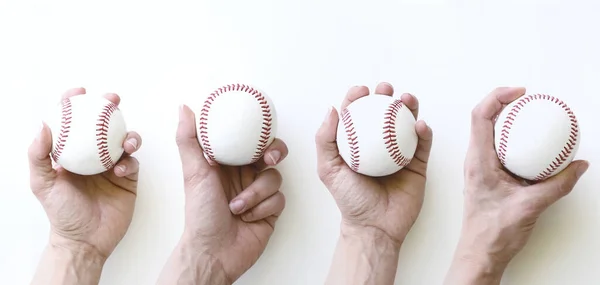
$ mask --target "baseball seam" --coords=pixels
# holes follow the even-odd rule
[[[359,167],[360,163],[360,154],[359,149],[358,138],[356,130],[353,123],[351,115],[347,108],[342,111],[342,119],[347,137],[350,156],[349,161],[349,165],[352,170],[357,171]]]
[[[112,168],[115,164],[110,155],[108,144],[108,131],[109,127],[110,119],[117,107],[113,102],[108,102],[104,107],[100,113],[97,120],[96,127],[96,138],[100,161],[105,168],[108,169]]]
[[[66,141],[69,135],[71,126],[70,126],[72,118],[72,105],[71,101],[67,98],[62,101],[61,106],[62,104],[61,119],[61,127],[58,135],[56,139],[55,146],[51,154],[54,161],[57,162],[60,157],[65,146]]]
[[[536,100],[547,100],[560,106],[568,114],[571,125],[570,135],[562,150],[558,154],[551,162],[548,167],[538,174],[534,179],[537,180],[543,180],[549,176],[565,162],[566,162],[570,154],[572,154],[574,148],[577,142],[578,132],[578,122],[572,110],[561,100],[553,96],[542,94],[535,94],[521,97],[518,101],[509,112],[503,125],[501,130],[498,149],[498,156],[501,162],[504,166],[506,163],[506,153],[508,150],[508,144],[510,131],[518,114],[526,104]]]
[[[404,106],[401,100],[394,100],[390,105],[386,111],[384,117],[383,138],[388,152],[390,156],[398,166],[403,167],[409,164],[411,160],[407,158],[403,155],[397,142],[396,123],[397,116],[400,109]]]
[[[253,162],[259,159],[267,147],[268,142],[272,132],[272,114],[270,105],[264,95],[259,91],[248,85],[242,84],[230,84],[221,87],[212,92],[205,101],[199,117],[199,133],[201,142],[205,153],[211,160],[215,160],[214,152],[211,145],[208,134],[208,115],[211,109],[211,107],[216,98],[225,93],[231,91],[241,91],[250,95],[256,99],[260,106],[263,120],[259,139],[257,143],[256,149],[252,159]]]

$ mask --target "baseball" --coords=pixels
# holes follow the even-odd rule
[[[208,95],[197,114],[197,138],[206,156],[219,164],[233,166],[242,166],[256,162],[262,157],[266,149],[274,140],[277,127],[277,116],[275,107],[272,101],[267,95],[256,88],[245,84],[230,84],[218,88]]]
[[[495,124],[495,147],[498,158],[507,170],[520,177],[532,181],[543,180],[553,176],[562,171],[574,159],[580,143],[580,132],[578,123],[575,115],[569,107],[560,99],[549,95],[541,94],[523,96],[507,105],[499,115]]]
[[[48,121],[52,134],[52,150],[50,155],[54,162],[70,172],[82,175],[91,175],[98,174],[111,169],[124,153],[122,146],[127,134],[125,122],[121,112],[115,104],[103,97],[90,95],[78,95],[63,100],[53,112]]]
[[[341,116],[337,131],[337,144],[341,156],[351,169],[358,173],[373,177],[386,176],[397,172],[410,163],[416,150],[418,139],[415,128],[416,121],[411,111],[404,105],[400,99],[385,95],[374,94],[357,99],[346,108],[341,111]]]

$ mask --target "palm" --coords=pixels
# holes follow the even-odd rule
[[[211,169],[207,177],[200,182],[189,194],[192,202],[187,205],[186,217],[192,217],[186,228],[193,229],[195,235],[212,242],[203,247],[218,249],[218,252],[210,252],[210,254],[218,258],[225,267],[226,273],[234,280],[253,265],[264,250],[274,229],[274,221],[269,219],[252,222],[244,222],[240,216],[233,215],[228,207],[228,203],[250,185],[255,179],[257,172],[252,166],[238,167],[221,166]],[[199,224],[195,222],[199,219],[204,222]],[[207,195],[206,189],[210,189]]]
[[[126,178],[111,177],[111,175],[103,174],[91,176],[80,176],[59,168],[53,188],[43,199],[43,204],[48,212],[53,232],[68,239],[87,243],[93,246],[107,257],[125,234],[132,218],[136,194],[119,185],[127,185]]]
[[[362,175],[354,172],[340,158],[337,160],[340,164],[340,171],[333,182],[332,191],[344,218],[346,223],[379,228],[383,230],[392,237],[402,236],[406,235],[403,229],[411,228],[421,208],[424,194],[425,177],[413,171],[410,165],[393,175],[375,178]]]

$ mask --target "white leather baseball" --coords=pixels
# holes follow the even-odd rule
[[[337,134],[337,144],[341,156],[351,169],[358,173],[373,177],[386,176],[397,172],[410,163],[416,150],[418,139],[415,128],[416,121],[411,111],[399,99],[384,95],[374,94],[357,99],[341,111]]]
[[[53,147],[50,155],[54,162],[73,173],[83,175],[92,175],[101,173],[111,169],[120,158],[124,151],[122,146],[127,134],[125,122],[121,112],[115,104],[101,96],[85,95],[78,95],[63,100],[48,121],[52,134]]]
[[[266,149],[274,140],[277,127],[277,114],[273,103],[268,96],[256,88],[245,84],[230,84],[218,88],[208,95],[197,114],[197,137],[205,155],[212,160],[222,165],[239,166],[247,165],[255,162],[262,157]]]
[[[553,176],[562,171],[574,159],[580,143],[580,131],[576,117],[570,108],[561,100],[553,96],[541,94],[523,96],[507,105],[499,115],[495,124],[495,149],[501,163],[512,173],[522,178],[533,181],[543,180]]]

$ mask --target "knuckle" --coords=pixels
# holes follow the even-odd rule
[[[506,87],[496,87],[491,93],[496,94],[504,91],[508,88]]]
[[[471,180],[479,178],[481,171],[481,169],[480,168],[469,165],[465,167],[465,175],[467,179]]]
[[[203,178],[198,171],[191,171],[187,170],[189,171],[184,171],[184,175],[183,179],[184,181],[184,185],[187,187],[193,187],[200,183],[200,180],[201,182]]]
[[[139,166],[139,162],[137,158],[130,156],[131,157],[127,157],[123,162],[127,164],[127,166]]]
[[[281,206],[279,206],[280,210],[284,209],[286,204],[286,200],[285,196],[282,192],[278,192],[278,196],[277,196],[279,200],[279,203],[277,203]]]
[[[283,179],[282,175],[281,174],[277,169],[271,168],[264,171],[267,173],[263,174],[275,183],[273,184],[279,185],[282,183]]]
[[[319,178],[324,184],[328,185],[329,183],[335,176],[339,171],[340,167],[338,166],[332,165],[332,164],[328,162],[326,163],[320,164],[318,167],[318,174]]]
[[[188,142],[187,138],[181,137],[182,136],[177,135],[175,139],[177,145],[181,147],[182,146],[183,146]]]
[[[498,176],[494,171],[491,171],[480,165],[476,164],[477,165],[469,165],[465,167],[465,174],[464,172],[466,182],[473,185],[484,185],[488,187],[493,187],[497,185],[499,181]]]
[[[254,210],[255,212],[255,209],[251,209],[253,210],[247,211],[247,212],[242,215],[244,216],[242,216],[245,221],[250,221],[254,220],[255,215]]]
[[[471,118],[474,119],[478,119],[482,117],[483,115],[483,106],[480,104],[479,104],[473,108],[471,112]]]
[[[261,199],[260,191],[254,187],[249,187],[244,198],[247,202],[248,203],[254,205],[258,203]]]

